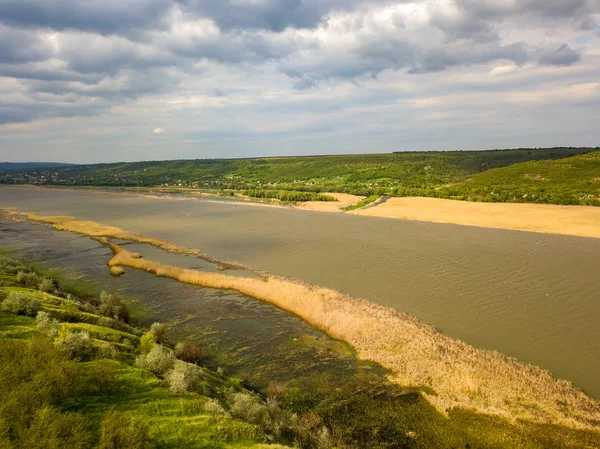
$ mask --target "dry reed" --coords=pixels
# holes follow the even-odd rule
[[[198,286],[235,290],[241,293],[273,304],[296,315],[335,338],[347,341],[356,348],[361,358],[375,361],[394,372],[390,379],[402,385],[429,387],[437,394],[423,394],[439,411],[446,412],[454,408],[463,408],[483,413],[497,415],[513,420],[522,419],[536,422],[566,425],[574,428],[598,430],[600,421],[600,402],[593,399],[567,381],[553,378],[551,374],[537,367],[523,363],[494,351],[477,349],[461,341],[441,334],[430,326],[406,314],[362,300],[352,298],[336,291],[276,276],[257,279],[235,277],[220,273],[208,273],[162,264],[145,259],[103,239],[112,248],[114,256],[108,263],[110,267],[130,267]],[[182,252],[178,246],[157,240],[143,237],[112,227],[68,217],[45,217],[29,214],[29,219],[53,224],[56,229],[77,232],[95,237],[110,237],[149,243],[172,252]],[[197,254],[197,251],[185,249],[184,254]]]

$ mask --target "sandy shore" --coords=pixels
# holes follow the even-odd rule
[[[338,200],[334,202],[312,201],[300,203],[294,207],[299,209],[324,212],[342,212],[343,208],[356,204],[363,200],[366,197],[342,193],[324,192],[323,195],[332,196]]]
[[[584,206],[568,206],[537,204],[497,203],[480,203],[432,198],[410,197],[403,198],[392,198],[374,207],[348,212],[357,215],[454,224],[558,234],[600,238],[600,208]]]

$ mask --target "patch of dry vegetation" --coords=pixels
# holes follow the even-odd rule
[[[461,341],[444,336],[431,327],[408,315],[362,300],[353,299],[336,291],[274,276],[261,279],[239,278],[220,273],[208,273],[162,264],[141,258],[139,254],[130,252],[113,243],[109,243],[115,256],[107,263],[111,267],[127,267],[139,269],[186,283],[220,289],[232,289],[244,294],[273,304],[302,318],[310,324],[323,330],[331,336],[348,342],[356,348],[361,358],[376,361],[393,372],[392,379],[401,385],[426,387],[431,394],[424,394],[439,410],[447,412],[454,408],[462,408],[505,417],[513,420],[522,419],[536,422],[559,424],[582,429],[598,429],[600,422],[600,403],[586,395],[567,381],[554,379],[548,372],[493,351],[476,349]],[[164,249],[179,253],[178,246],[135,235],[119,229],[79,220],[72,217],[45,217],[29,214],[29,219],[53,224],[56,229],[67,230],[97,237],[106,236],[149,243]],[[186,250],[185,254],[197,254],[192,250]]]

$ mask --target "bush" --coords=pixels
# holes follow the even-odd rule
[[[169,385],[174,392],[179,393],[198,391],[202,384],[202,370],[196,365],[177,360],[175,361],[173,369],[168,372],[166,376],[166,379]]]
[[[51,338],[55,338],[59,333],[61,325],[58,320],[54,319],[49,313],[42,311],[38,311],[36,318],[37,328],[46,335]]]
[[[47,405],[37,410],[29,426],[20,433],[20,445],[15,447],[21,447],[31,449],[60,449],[64,448],[75,449],[82,449],[89,448],[91,439],[86,424],[86,420],[82,415],[75,413],[64,413],[57,409]]]
[[[250,423],[259,425],[266,429],[269,419],[269,411],[267,406],[256,398],[246,393],[236,392],[228,395],[229,410],[231,415],[234,417]]]
[[[150,328],[150,329],[149,333],[153,336],[154,336],[155,341],[160,344],[160,343],[164,342],[166,334],[167,329],[165,325],[160,323],[154,323]]]
[[[148,333],[145,333],[140,339],[139,347],[142,354],[147,354],[156,346],[156,342],[155,338],[152,334]]]
[[[179,359],[189,363],[197,363],[201,361],[205,354],[201,346],[197,344],[179,342],[175,347],[175,354]]]
[[[226,415],[227,413],[223,406],[222,406],[218,400],[213,398],[209,398],[204,405],[204,411],[209,414],[214,418],[219,415]]]
[[[41,303],[39,299],[29,294],[21,292],[10,292],[2,303],[2,310],[11,313],[30,316],[36,316],[41,307]]]
[[[101,425],[99,442],[95,449],[149,449],[153,447],[148,436],[147,428],[141,423],[132,420],[122,413],[112,410],[104,415]]]
[[[19,283],[24,285],[29,288],[37,288],[39,283],[39,279],[36,273],[32,272],[19,271],[16,276],[16,281]]]
[[[109,343],[103,343],[105,344],[100,344],[97,348],[97,357],[105,359],[117,359],[118,357],[118,351]]]
[[[113,362],[106,360],[98,360],[90,365],[88,373],[90,377],[89,385],[93,387],[96,391],[103,393],[109,393],[117,391],[119,386],[119,382]]]
[[[43,292],[51,292],[55,287],[54,281],[53,280],[48,278],[44,278],[38,285],[38,289]]]
[[[163,375],[168,371],[173,368],[176,359],[172,351],[160,345],[155,345],[150,351],[149,353],[140,355],[136,360],[136,366],[150,371],[157,375]]]
[[[99,310],[103,315],[119,320],[123,321],[128,322],[130,318],[129,312],[126,306],[119,297],[103,291],[100,295],[100,299]]]
[[[61,330],[55,342],[55,346],[68,357],[72,359],[75,358],[85,358],[90,356],[92,352],[92,343],[88,332],[73,332],[66,330]]]

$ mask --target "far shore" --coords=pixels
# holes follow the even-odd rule
[[[275,202],[254,201],[250,198],[237,195],[226,201],[230,204],[238,204],[280,208],[291,207],[300,210],[335,213],[344,213],[362,216],[430,222],[554,234],[596,238],[600,238],[600,207],[584,206],[567,206],[547,204],[517,203],[494,203],[474,202],[422,197],[412,197],[390,198],[367,207],[346,212],[342,209],[358,203],[365,197],[341,193],[328,192],[323,194],[335,197],[338,201],[334,202],[322,202],[316,201],[300,203],[294,206],[288,206]],[[117,192],[108,189],[80,187],[51,187],[52,189],[76,191],[86,193],[127,195],[166,199],[195,200],[193,196],[186,198],[155,194],[152,188],[144,188],[124,189]],[[200,195],[209,201],[219,199],[218,195],[204,193]],[[13,187],[45,188],[45,186],[29,186],[22,185]]]

